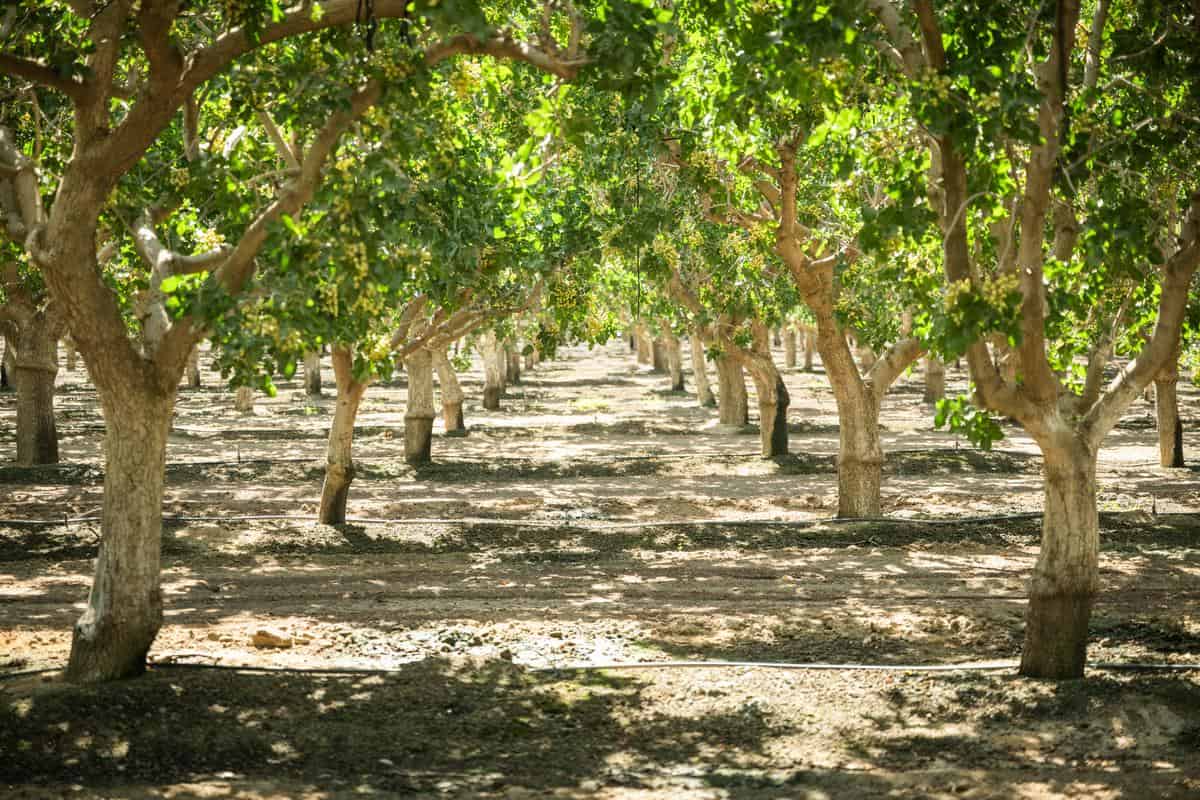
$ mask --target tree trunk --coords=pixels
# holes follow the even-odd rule
[[[77,368],[77,351],[74,342],[69,336],[64,339],[65,359],[66,367],[69,372],[74,372]]]
[[[666,347],[662,337],[656,337],[651,341],[652,364],[652,370],[657,373],[664,373],[668,371]]]
[[[717,403],[716,398],[713,394],[706,370],[706,360],[703,342],[698,334],[692,333],[690,337],[690,347],[694,378],[696,385],[697,400],[700,406],[708,408],[716,407]]]
[[[877,359],[877,355],[869,345],[860,342],[857,346],[855,355],[863,374],[867,373],[874,365]]]
[[[784,327],[783,340],[785,355],[785,367],[791,369],[797,367],[797,334],[794,326],[788,325]]]
[[[483,408],[489,410],[497,410],[501,408],[500,401],[503,390],[502,352],[497,342],[495,332],[489,331],[480,338],[480,347],[483,361],[484,371]]]
[[[15,363],[14,346],[4,336],[4,353],[2,358],[0,358],[0,391],[13,391],[15,387],[12,384],[15,367]]]
[[[368,383],[355,380],[352,372],[353,354],[348,347],[334,346],[332,356],[337,394],[335,411],[327,446],[327,464],[319,511],[319,522],[326,524],[345,524],[348,492],[355,474],[352,453],[354,426],[357,412]]]
[[[536,351],[532,349],[529,352],[525,353],[523,358],[524,362],[524,370],[527,372],[532,370],[536,364]]]
[[[719,422],[723,425],[741,428],[748,424],[748,400],[743,369],[741,365],[732,354],[722,353],[716,360],[719,388]]]
[[[814,330],[810,327],[806,326],[804,331],[805,351],[803,368],[805,372],[813,372],[814,354],[816,347],[816,335]]]
[[[445,432],[447,436],[458,436],[465,435],[466,429],[463,413],[464,395],[445,347],[432,350],[433,364],[437,372],[443,408],[443,416]]]
[[[196,389],[202,387],[202,382],[200,369],[199,346],[195,346],[192,350],[189,356],[186,370],[187,372],[187,379],[189,388]]]
[[[405,419],[405,459],[408,464],[417,466],[431,462],[431,446],[434,417],[433,355],[427,348],[420,348],[406,357],[406,371],[408,375],[408,386]]]
[[[683,370],[681,349],[679,338],[669,331],[662,336],[671,383],[671,391],[681,392],[686,390]]]
[[[146,656],[161,626],[163,613],[160,583],[161,517],[167,435],[172,416],[178,373],[165,395],[149,386],[100,387],[105,425],[105,475],[101,524],[102,536],[87,608],[76,624],[65,678],[74,682],[97,682],[136,676],[144,672]]]
[[[254,397],[253,388],[246,386],[241,386],[237,388],[235,396],[235,410],[241,413],[248,414],[253,412],[254,408]]]
[[[787,412],[790,402],[790,397],[782,379],[777,370],[772,367],[770,370],[751,369],[751,375],[755,382],[760,416],[761,452],[763,458],[770,458],[787,455],[789,446],[787,422]]]
[[[17,437],[17,464],[24,466],[58,463],[59,457],[54,405],[55,397],[55,382],[58,369],[57,336],[52,329],[55,323],[39,313],[18,332],[13,379],[17,393],[16,433]]]
[[[306,395],[313,397],[320,397],[322,393],[321,364],[321,354],[319,350],[306,351],[304,355],[304,382]]]
[[[636,342],[637,363],[643,365],[651,364],[652,360],[652,347],[646,326],[640,323],[634,327],[634,335]]]
[[[774,347],[778,347],[782,346],[782,341],[781,332],[779,328],[777,328],[772,331],[772,344]]]
[[[510,343],[505,345],[506,369],[506,373],[507,383],[514,385],[521,385],[521,358],[518,350]]]
[[[1044,458],[1045,502],[1041,547],[1031,586],[1020,674],[1031,677],[1061,679],[1082,677],[1086,660],[1088,624],[1098,584],[1098,514],[1096,502],[1096,451],[1079,438],[1064,437],[1064,441],[1041,445]]]
[[[931,404],[943,399],[945,395],[945,367],[939,359],[930,356],[925,359],[924,384],[924,402]]]
[[[866,518],[882,516],[881,490],[883,457],[878,427],[878,409],[868,397],[846,403],[844,399],[838,403],[839,428],[838,485],[838,518]]]
[[[1177,348],[1166,366],[1154,380],[1158,438],[1161,466],[1177,468],[1185,467],[1183,448],[1183,430],[1179,415],[1177,390],[1179,353]]]

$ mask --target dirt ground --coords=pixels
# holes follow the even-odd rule
[[[988,454],[933,428],[916,373],[895,386],[884,407],[886,522],[834,522],[837,429],[832,397],[822,375],[789,370],[791,457],[763,461],[754,429],[730,434],[689,395],[672,393],[616,342],[597,352],[574,349],[526,374],[497,413],[480,410],[481,374],[464,375],[469,437],[434,437],[434,465],[414,471],[403,463],[403,380],[369,390],[355,437],[361,472],[350,493],[351,525],[314,525],[332,397],[312,400],[293,382],[243,416],[207,370],[208,388],[182,391],[168,455],[163,565],[166,618],[144,678],[93,688],[68,687],[53,673],[21,674],[61,666],[88,589],[102,485],[101,419],[82,373],[60,375],[62,467],[26,470],[0,465],[0,785],[3,797],[346,798],[362,796],[664,798],[1200,798],[1200,671],[1123,671],[1103,667],[1111,663],[1200,664],[1200,470],[1158,468],[1152,406],[1139,401],[1109,438],[1101,457],[1102,579],[1086,680],[1052,684],[1016,678],[1026,586],[1037,549],[1041,484],[1037,448],[1015,428]],[[583,665],[673,660],[997,667],[973,671],[773,669],[758,667],[571,669]],[[1200,449],[1200,396],[1181,385],[1187,452]],[[13,397],[0,394],[0,452],[12,450]],[[950,370],[949,393],[965,392],[965,375]]]

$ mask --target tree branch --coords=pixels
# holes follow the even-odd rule
[[[27,80],[34,84],[57,90],[73,99],[78,99],[85,93],[85,85],[81,80],[63,76],[52,68],[35,61],[0,52],[0,73]]]
[[[923,343],[914,337],[906,337],[892,344],[883,356],[877,359],[866,376],[866,382],[869,386],[877,409],[881,406],[884,397],[890,387],[907,368],[924,354],[926,349]]]

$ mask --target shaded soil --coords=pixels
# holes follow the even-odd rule
[[[67,687],[51,672],[68,656],[70,628],[88,594],[102,479],[94,395],[76,374],[62,377],[64,466],[29,470],[0,464],[0,555],[0,786],[4,797],[345,798],[367,796],[650,798],[1117,798],[1200,797],[1200,672],[1125,672],[1094,668],[1083,682],[1043,683],[1015,678],[1027,586],[1039,540],[1040,457],[1017,430],[995,452],[978,452],[933,429],[916,378],[907,378],[886,404],[885,521],[831,522],[837,433],[831,397],[820,376],[789,371],[791,455],[759,459],[754,425],[739,434],[717,430],[714,417],[613,346],[592,355],[576,351],[526,374],[497,413],[468,407],[468,438],[435,438],[433,465],[414,471],[402,462],[403,380],[370,390],[355,441],[361,462],[350,514],[379,521],[332,527],[313,524],[330,400],[310,401],[291,383],[249,417],[235,414],[229,393],[212,388],[182,393],[169,453],[163,546],[165,620],[144,678],[97,687]],[[1102,592],[1092,620],[1091,661],[1200,665],[1200,477],[1194,469],[1162,470],[1140,405],[1113,435],[1101,459]],[[574,671],[573,666],[675,659],[895,665],[896,671],[735,668]],[[1001,664],[1000,670],[921,673],[904,665]],[[0,396],[0,434],[13,416],[11,396]],[[1195,391],[1184,390],[1185,417],[1197,417]],[[951,371],[951,392],[963,391],[963,375]],[[463,381],[469,395],[479,389],[474,371]]]

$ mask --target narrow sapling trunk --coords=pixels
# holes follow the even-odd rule
[[[167,436],[175,397],[173,388],[165,393],[151,386],[126,385],[117,392],[113,386],[101,392],[105,425],[105,474],[101,528],[103,533],[87,608],[75,626],[66,679],[75,682],[97,682],[137,676],[145,670],[146,656],[161,626],[163,613],[160,583],[161,516]]]
[[[406,371],[408,375],[408,387],[405,417],[405,460],[413,467],[431,462],[431,447],[434,418],[433,355],[427,348],[419,348],[406,357]]]
[[[925,359],[924,382],[924,392],[923,396],[924,402],[932,404],[945,398],[945,367],[939,359],[930,356]]]
[[[683,370],[681,349],[679,338],[669,331],[664,334],[663,340],[671,385],[671,391],[681,392],[686,390]]]
[[[784,327],[783,338],[785,361],[785,368],[794,369],[797,365],[797,334],[794,326],[788,325]]]
[[[1044,458],[1045,502],[1041,547],[1031,586],[1020,672],[1029,677],[1059,679],[1082,677],[1085,665],[1089,618],[1098,586],[1098,515],[1096,499],[1096,450],[1075,435],[1063,434],[1057,442],[1041,445]]]
[[[480,347],[484,369],[483,409],[496,410],[500,409],[500,401],[503,391],[503,376],[502,353],[494,333],[490,331],[484,334],[480,340]]]
[[[326,473],[322,491],[319,513],[319,522],[326,524],[345,524],[348,493],[355,474],[352,453],[354,427],[357,414],[367,383],[354,379],[352,371],[353,356],[349,348],[337,346],[333,348],[333,362],[337,394],[334,416],[327,446]]]
[[[697,400],[701,407],[711,408],[717,406],[717,400],[712,391],[706,370],[706,361],[704,347],[701,337],[694,333],[690,337],[690,351],[693,368],[693,374],[696,385]]]
[[[304,352],[304,382],[306,395],[313,397],[320,397],[322,393],[322,385],[320,355],[320,350]]]
[[[739,428],[745,427],[749,423],[748,406],[748,398],[745,385],[745,379],[742,366],[732,354],[722,353],[716,360],[719,389],[719,421],[721,425]]]
[[[432,350],[433,363],[437,373],[443,408],[443,417],[445,432],[447,436],[461,436],[467,434],[463,412],[464,395],[445,348]]]

